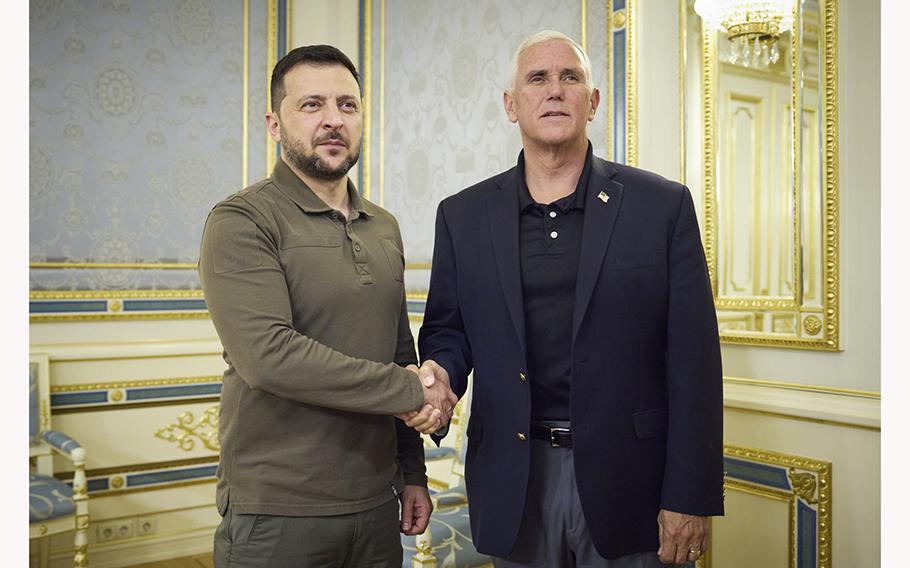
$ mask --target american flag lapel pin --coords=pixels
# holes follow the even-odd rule
[[[609,199],[609,197],[604,191],[600,191],[596,198],[600,199],[604,204],[605,202],[606,204]]]

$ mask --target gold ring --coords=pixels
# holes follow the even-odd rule
[[[697,556],[700,555],[701,551],[698,549],[693,548],[689,548],[689,553],[693,554]]]

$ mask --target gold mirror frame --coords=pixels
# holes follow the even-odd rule
[[[721,312],[755,320],[767,312],[773,322],[775,317],[792,318],[794,331],[790,333],[770,333],[761,328],[757,331],[733,331],[721,329],[721,341],[725,343],[831,351],[839,351],[839,237],[837,11],[836,0],[819,0],[818,69],[819,106],[824,113],[819,125],[820,183],[820,225],[817,232],[820,256],[814,269],[819,275],[819,305],[808,306],[803,302],[804,273],[803,250],[806,239],[814,236],[804,233],[802,145],[803,78],[802,51],[802,0],[795,1],[793,31],[789,33],[790,99],[790,182],[793,216],[780,222],[792,225],[792,275],[794,284],[792,297],[766,296],[718,297],[718,261],[724,251],[718,237],[719,215],[717,179],[718,117],[718,32],[700,34],[699,72],[700,126],[686,117],[687,72],[686,58],[692,47],[687,34],[689,0],[679,0],[680,57],[681,169],[682,178],[687,185],[687,128],[695,132],[694,123],[700,128],[703,194],[702,227],[705,251],[719,320],[723,320]]]

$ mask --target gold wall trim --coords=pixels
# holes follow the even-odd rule
[[[606,79],[607,83],[606,110],[606,152],[608,161],[615,161],[616,157],[614,154],[613,143],[613,103],[612,90],[614,82],[613,77],[613,0],[606,0],[606,46],[607,58]]]
[[[34,269],[137,269],[151,270],[153,269],[170,270],[197,270],[197,263],[166,262],[156,263],[112,263],[90,262],[29,262],[29,268]]]
[[[193,357],[221,356],[223,352],[219,351],[186,353],[171,353],[163,354],[157,353],[145,355],[129,355],[117,356],[95,357],[53,357],[51,363],[74,362],[86,362],[109,361],[159,359]]]
[[[205,456],[207,457],[159,462],[152,462],[113,467],[86,470],[86,476],[90,478],[95,477],[109,477],[164,469],[202,465],[215,464],[219,462],[219,456]],[[110,496],[116,496],[146,491],[167,490],[196,485],[217,482],[215,477],[154,485],[93,492],[90,494],[92,499]],[[54,475],[63,482],[73,479],[73,472],[62,472]]]
[[[788,469],[788,477],[793,488],[791,492],[780,492],[781,496],[787,494],[791,503],[790,512],[789,548],[790,568],[797,568],[796,518],[797,502],[800,498],[809,506],[814,506],[817,515],[816,538],[817,568],[831,568],[832,534],[832,466],[831,462],[772,451],[724,444],[724,455],[777,466]],[[725,487],[777,499],[778,490],[753,484],[744,481],[725,478]],[[815,482],[814,487],[809,488],[800,484],[800,478],[807,475],[796,470],[808,472]]]
[[[363,0],[363,25],[362,29],[363,39],[363,60],[361,64],[361,68],[363,83],[363,120],[362,183],[361,191],[365,199],[372,200],[371,176],[372,158],[372,39],[372,0]]]
[[[271,110],[271,88],[270,84],[271,72],[277,62],[276,58],[277,40],[277,0],[267,0],[267,41],[266,64],[266,108]],[[265,134],[265,154],[266,158],[265,171],[266,176],[270,175],[274,166],[276,158],[276,143],[273,141],[267,129]]]
[[[679,25],[678,58],[679,63],[678,69],[679,109],[679,143],[680,175],[679,179],[682,183],[686,178],[685,126],[686,108],[685,74],[686,66],[686,46],[688,34],[687,21],[687,0],[679,0],[677,4],[679,9],[678,27]]]
[[[134,473],[138,473],[163,469],[212,464],[219,462],[219,456],[205,456],[205,457],[163,461],[159,462],[147,462],[102,468],[86,469],[86,477],[99,477]],[[55,474],[58,479],[65,481],[72,479],[73,475],[72,471]]]
[[[868,399],[872,399],[881,400],[881,392],[843,388],[813,385],[779,381],[734,377],[725,377],[723,379],[724,383],[737,384],[751,386],[776,388],[800,391]]]
[[[60,385],[51,387],[51,394],[86,391],[120,389],[126,388],[149,387],[222,382],[223,378],[222,375],[155,379],[144,379],[109,382],[85,383],[70,385]]]
[[[734,479],[727,479],[724,484],[728,488],[765,498],[769,498],[785,502],[790,502],[792,498],[792,493],[772,488],[765,487]]]
[[[176,482],[158,485],[136,487],[123,489],[92,492],[90,497],[93,499],[104,497],[118,496],[127,494],[161,490],[166,490],[177,489],[196,485],[209,484],[213,484],[217,482],[217,478],[214,477],[210,478]]]
[[[385,63],[386,41],[386,0],[380,0],[380,51],[379,88],[380,92],[379,99],[379,137],[378,141],[379,145],[379,205],[384,208],[384,183],[385,177],[384,140],[385,110]]]
[[[825,63],[824,67],[825,111],[824,142],[825,146],[825,194],[826,208],[824,233],[825,239],[824,294],[826,347],[832,350],[839,350],[839,280],[840,276],[839,257],[839,207],[838,104],[838,61],[837,2],[833,0],[823,0],[824,22],[824,41]]]
[[[702,31],[701,35],[702,57],[701,62],[702,102],[703,177],[704,233],[705,237],[704,244],[711,285],[716,298],[718,290],[717,260],[715,246],[715,228],[717,224],[716,195],[716,167],[715,138],[716,128],[714,120],[715,114],[715,97],[716,93],[715,72],[712,61],[716,56],[716,44],[714,34],[704,33],[704,20],[698,19]]]
[[[52,414],[59,415],[81,414],[114,411],[119,411],[177,406],[184,407],[188,404],[201,404],[212,403],[217,404],[221,401],[219,395],[210,396],[162,399],[157,399],[148,401],[134,402],[118,404],[98,404],[93,406],[77,407],[66,407],[55,409]]]
[[[582,49],[587,53],[587,0],[581,0],[581,32],[580,36],[581,44]]]
[[[242,86],[242,186],[246,188],[249,184],[249,66],[250,62],[249,51],[250,42],[249,33],[249,0],[244,0],[243,5],[243,61]]]
[[[786,310],[791,311],[799,309],[799,305],[791,298],[771,298],[718,296],[715,300],[715,305],[718,310],[775,310],[781,311]]]
[[[177,313],[179,312],[161,312],[159,313],[113,314],[57,315],[30,315],[29,319],[29,323],[66,323],[92,321],[114,321],[137,320],[174,320],[197,319],[210,319],[209,312]]]
[[[76,291],[30,291],[29,298],[33,300],[74,300],[115,298],[120,299],[198,299],[203,297],[203,290],[80,290]]]
[[[626,142],[627,146],[626,159],[628,165],[637,166],[638,138],[637,134],[638,126],[637,95],[637,7],[637,0],[627,0],[626,13],[627,46],[626,51]]]
[[[800,78],[800,81],[791,80],[791,143],[793,148],[798,150],[792,152],[792,167],[793,209],[798,212],[802,212],[802,121],[803,106],[801,88],[803,71],[802,58],[802,39],[801,26],[793,25],[790,32],[791,38],[791,76]],[[793,243],[800,243],[793,247],[792,267],[794,278],[794,291],[795,301],[798,306],[803,305],[803,285],[804,281],[802,255],[802,213],[793,215]],[[802,22],[799,13],[802,2],[794,2],[792,10],[793,14],[793,22]]]
[[[842,427],[881,433],[881,426],[871,426],[842,421],[814,418],[779,412],[759,410],[731,405],[725,403],[724,408],[728,410],[745,413],[768,417],[779,418],[830,426]]]

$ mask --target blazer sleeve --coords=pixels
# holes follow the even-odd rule
[[[693,200],[688,189],[684,187],[668,245],[669,301],[667,328],[667,374],[669,417],[666,464],[662,492],[662,509],[702,516],[723,515],[723,394],[721,357],[716,314],[706,261],[700,237]]]
[[[199,271],[207,307],[230,363],[250,387],[289,400],[346,411],[389,415],[408,412],[419,408],[423,401],[422,387],[413,373],[393,363],[381,363],[349,356],[298,332],[293,325],[292,305],[276,244],[269,234],[266,223],[250,204],[236,198],[216,206],[210,214],[204,229],[199,264]]]
[[[431,359],[442,366],[449,374],[451,388],[460,399],[464,395],[467,385],[467,378],[473,367],[471,352],[463,322],[458,297],[457,279],[458,275],[452,239],[446,218],[444,200],[437,209],[434,247],[429,288],[424,320],[419,332],[418,345],[422,362]]]

